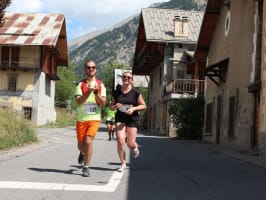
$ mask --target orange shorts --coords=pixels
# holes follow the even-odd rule
[[[100,126],[100,121],[96,120],[98,121],[90,121],[80,122],[76,122],[76,128],[77,140],[79,141],[83,141],[85,140],[87,135],[93,137],[95,137]]]

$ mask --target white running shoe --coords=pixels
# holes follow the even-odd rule
[[[139,153],[140,154],[138,146],[136,146],[135,149],[132,150],[133,154],[134,159],[135,158],[139,157]]]
[[[118,170],[118,172],[122,172],[127,168],[126,164],[122,164],[120,168],[118,168],[117,172]]]

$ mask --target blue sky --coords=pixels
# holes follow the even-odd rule
[[[11,5],[5,10],[8,12],[20,12],[27,13],[25,12],[52,13],[64,13],[66,20],[68,42],[78,37],[94,31],[99,30],[110,27],[136,14],[140,14],[141,8],[145,8],[149,6],[153,3],[161,2],[165,2],[168,0],[133,0],[131,1],[123,0],[60,0],[12,0]]]

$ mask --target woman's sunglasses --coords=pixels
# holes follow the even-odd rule
[[[123,79],[131,79],[133,77],[129,76],[123,76]]]

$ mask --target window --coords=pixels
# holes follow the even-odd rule
[[[32,110],[32,108],[30,107],[23,107],[24,118],[30,120],[31,120]]]
[[[234,138],[234,134],[235,120],[235,96],[231,96],[229,99],[229,117],[228,132],[228,137],[229,139],[233,139]]]
[[[20,51],[19,47],[12,47],[11,52],[11,63],[12,67],[18,67],[19,65],[19,55]]]
[[[162,67],[160,67],[160,73],[159,82],[161,86],[162,80]]]
[[[7,46],[3,46],[1,50],[2,51],[1,54],[1,62],[2,66],[7,67],[9,66],[9,54],[10,48]]]
[[[11,63],[11,67],[17,67],[19,66],[19,62],[20,48],[16,46],[12,47],[7,46],[3,46],[1,50],[1,65],[4,67],[10,67],[10,61]]]
[[[206,119],[206,127],[205,132],[211,134],[212,132],[212,121],[213,109],[213,105],[212,103],[208,103],[207,106],[206,114],[207,112]]]
[[[163,103],[163,107],[162,120],[161,118],[162,122],[162,127],[165,128],[166,128],[167,122],[167,104],[165,103]]]
[[[184,79],[185,77],[185,70],[181,69],[178,69],[177,72],[177,79]]]
[[[225,23],[225,36],[227,37],[229,33],[230,27],[230,11],[228,11],[226,16]]]
[[[11,74],[13,75],[9,75],[8,78],[8,90],[11,91],[16,91],[17,79],[17,75],[15,74]]]

